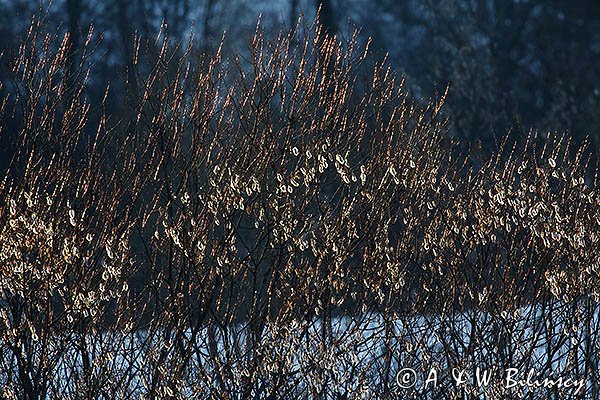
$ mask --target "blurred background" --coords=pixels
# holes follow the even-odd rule
[[[226,31],[224,51],[226,55],[234,49],[245,50],[260,17],[263,28],[274,37],[283,28],[303,15],[310,24],[320,7],[320,20],[326,29],[344,39],[359,27],[362,41],[372,38],[371,48],[379,59],[387,55],[388,64],[405,78],[407,88],[418,98],[426,99],[449,89],[445,110],[449,119],[448,132],[464,142],[481,142],[484,148],[493,148],[498,139],[508,133],[519,134],[533,130],[542,132],[567,131],[580,143],[588,136],[595,152],[600,145],[600,2],[593,0],[287,0],[270,1],[256,0],[57,0],[42,3],[29,0],[0,0],[0,52],[4,53],[3,62],[9,59],[26,33],[33,15],[43,13],[48,28],[71,33],[75,48],[82,45],[91,24],[98,42],[94,60],[94,74],[89,82],[89,96],[102,97],[108,81],[116,90],[126,76],[134,45],[134,33],[149,38],[155,37],[164,20],[164,29],[172,41],[184,40],[193,32],[198,52],[209,52],[215,49]]]

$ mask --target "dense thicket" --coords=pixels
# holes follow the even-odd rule
[[[572,389],[505,388],[501,379],[486,387],[455,387],[448,377],[452,368],[534,369],[543,377],[553,372],[587,380],[580,398],[598,396],[598,288],[600,209],[597,177],[586,148],[573,146],[568,136],[529,135],[515,145],[504,143],[492,158],[459,152],[445,136],[446,120],[441,114],[445,92],[424,105],[412,99],[386,63],[373,63],[355,36],[343,44],[316,26],[281,35],[269,42],[259,28],[249,45],[249,70],[238,56],[224,57],[219,49],[206,58],[195,54],[194,43],[175,45],[161,32],[154,42],[135,37],[126,85],[123,115],[108,114],[105,106],[114,94],[108,86],[102,103],[89,102],[86,86],[95,73],[86,56],[93,47],[92,32],[82,44],[82,56],[73,64],[72,39],[45,34],[35,22],[2,84],[2,140],[15,150],[0,183],[0,387],[5,398],[391,398],[399,395],[423,398],[558,398],[573,396]],[[404,366],[420,371],[439,368],[441,381],[437,386],[403,391],[395,378]]]

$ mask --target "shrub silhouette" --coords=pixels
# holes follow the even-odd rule
[[[566,135],[545,139],[533,133],[520,144],[504,143],[493,157],[478,157],[456,151],[444,134],[443,95],[424,104],[411,98],[385,62],[373,62],[357,34],[343,43],[314,24],[268,41],[258,27],[247,54],[196,56],[193,43],[176,45],[160,34],[154,42],[135,38],[136,50],[125,84],[125,112],[109,116],[110,89],[101,104],[90,104],[86,98],[86,81],[92,74],[93,35],[90,30],[78,68],[72,69],[70,39],[46,34],[36,21],[11,65],[11,80],[3,83],[2,133],[16,148],[0,186],[1,309],[0,384],[5,398],[389,398],[406,395],[422,398],[557,398],[574,395],[570,388],[539,389],[505,388],[500,378],[487,387],[452,386],[451,368],[535,369],[542,377],[559,368],[573,378],[586,379],[580,398],[598,396],[598,336],[599,200],[596,177],[585,146],[575,147]],[[396,377],[405,366],[424,373],[439,368],[440,384],[402,391]]]

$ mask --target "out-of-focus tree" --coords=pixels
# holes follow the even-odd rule
[[[542,131],[555,130],[568,130],[579,140],[589,134],[597,147],[600,143],[600,122],[595,111],[600,103],[599,89],[600,37],[600,5],[590,1],[489,1],[437,0],[397,2],[389,0],[377,0],[367,8],[355,7],[348,11],[350,17],[366,28],[366,33],[374,37],[374,45],[389,53],[390,62],[402,68],[417,94],[426,96],[450,86],[446,109],[450,119],[452,132],[459,137],[485,139],[490,143],[493,132],[500,136],[509,130],[526,131],[532,128]]]

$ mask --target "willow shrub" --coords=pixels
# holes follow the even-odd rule
[[[133,37],[134,58],[117,94],[108,89],[102,100],[94,103],[87,94],[93,74],[93,31],[76,53],[69,38],[47,34],[34,22],[3,83],[2,136],[16,148],[0,186],[0,387],[5,398],[388,398],[401,395],[431,398],[561,397],[568,389],[505,388],[500,379],[485,387],[452,385],[451,368],[535,369],[542,376],[559,367],[574,377],[588,379],[580,396],[598,394],[598,285],[600,212],[597,181],[586,147],[575,147],[567,136],[529,136],[519,145],[503,144],[496,154],[484,159],[457,152],[444,132],[443,95],[426,102],[414,101],[386,62],[374,62],[357,34],[344,43],[328,35],[317,25],[269,40],[259,28],[246,51],[225,58],[220,49],[210,56],[197,56],[193,43],[174,45],[161,34],[152,42]],[[407,366],[420,373],[439,368],[439,385],[404,390],[398,386],[397,372]]]

